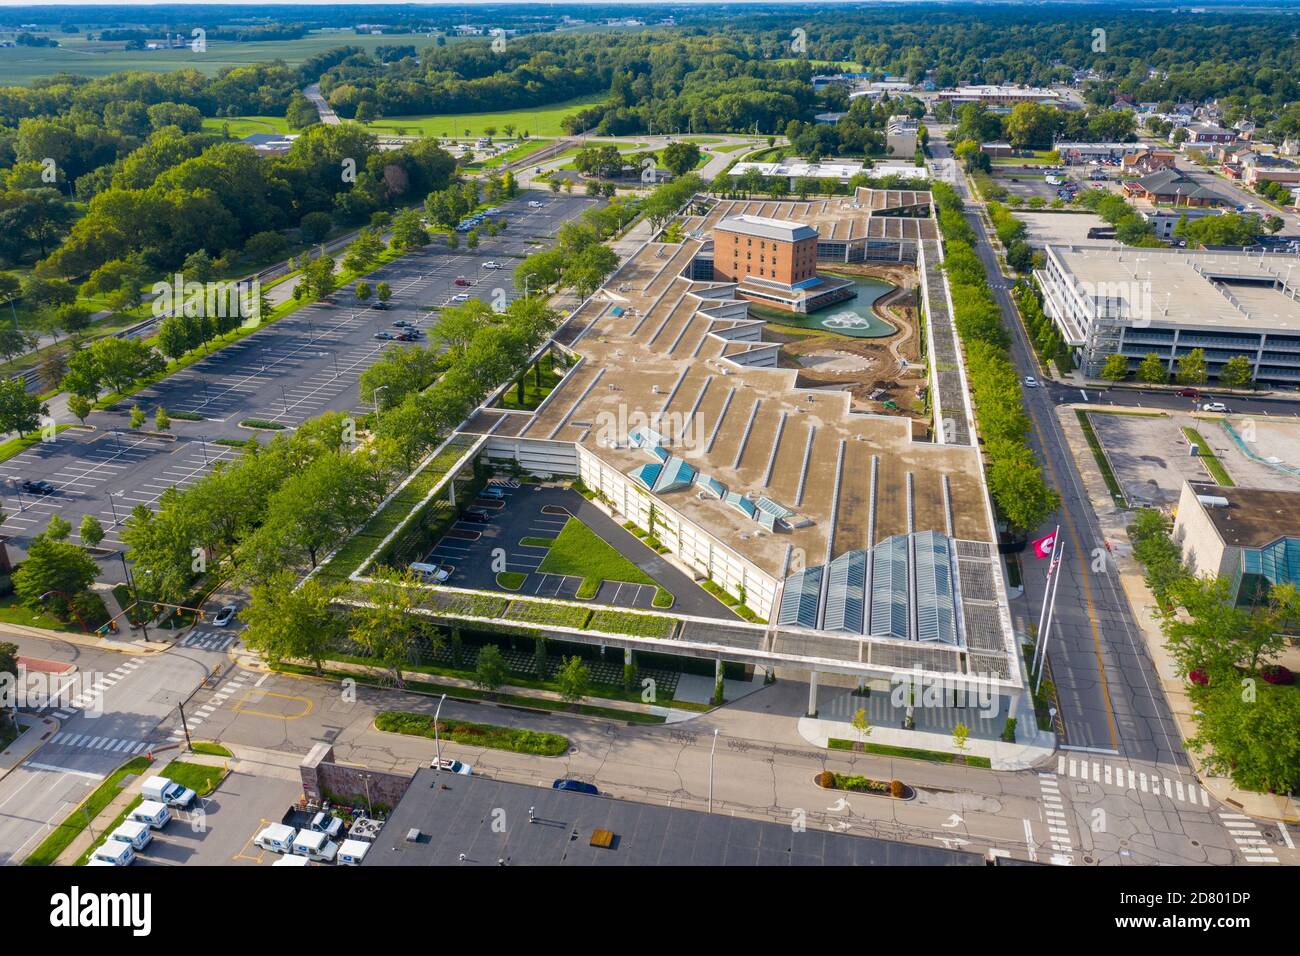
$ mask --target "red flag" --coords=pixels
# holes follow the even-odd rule
[[[1055,531],[1033,542],[1034,551],[1037,558],[1042,559],[1050,557],[1054,546],[1056,533]]]

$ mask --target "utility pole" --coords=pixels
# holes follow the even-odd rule
[[[191,751],[193,750],[192,742],[190,736],[183,708],[183,703],[178,705],[182,726],[187,744],[187,749]]]
[[[719,732],[716,727],[713,732],[713,736],[710,753],[709,774],[708,799],[708,812],[712,813],[713,805],[713,787],[714,765],[714,757]]]

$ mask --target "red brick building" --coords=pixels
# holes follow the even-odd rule
[[[713,230],[713,269],[715,281],[736,282],[738,294],[753,301],[791,311],[806,312],[852,297],[852,282],[818,276],[816,269],[818,232],[803,223],[748,215],[740,215],[721,220]]]

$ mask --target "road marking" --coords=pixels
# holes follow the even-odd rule
[[[1276,864],[1280,863],[1272,848],[1265,839],[1254,820],[1245,815],[1221,812],[1220,816],[1242,855],[1247,862],[1262,864]]]

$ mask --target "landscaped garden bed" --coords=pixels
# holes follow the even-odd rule
[[[814,776],[814,781],[820,788],[873,795],[902,800],[912,800],[915,796],[915,790],[898,780],[882,781],[858,775],[851,775],[830,771],[821,771]]]
[[[974,755],[956,754],[938,751],[860,742],[834,738],[830,738],[828,742],[829,749],[861,752],[874,755],[984,768],[991,768],[990,758]]]
[[[569,748],[569,740],[561,735],[500,726],[447,719],[440,719],[437,724],[437,735],[440,739],[462,744],[533,755],[553,757],[566,753]],[[408,712],[397,711],[379,713],[374,722],[377,730],[435,739],[434,721],[432,716]]]

